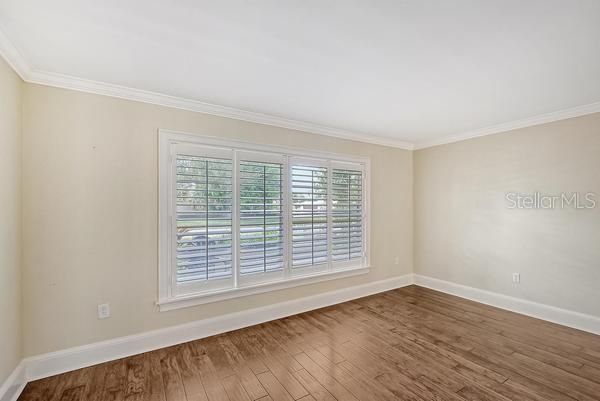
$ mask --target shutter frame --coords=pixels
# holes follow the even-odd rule
[[[350,170],[345,165],[344,168],[332,167],[332,213],[333,217],[332,228],[333,232],[331,241],[333,243],[331,255],[334,263],[344,261],[361,260],[364,254],[364,189],[363,170],[354,168]]]
[[[238,270],[240,283],[256,282],[273,279],[279,276],[283,277],[286,266],[285,237],[285,223],[284,219],[285,207],[283,196],[285,189],[285,158],[281,155],[266,154],[254,152],[238,152],[238,175],[239,225],[238,232],[240,240],[238,245],[239,259]],[[257,245],[253,251],[250,242],[254,238],[262,244],[262,252]],[[262,241],[255,233],[262,234]],[[259,259],[262,253],[262,263]],[[262,229],[260,222],[262,217]]]
[[[233,228],[235,218],[234,153],[231,149],[175,144],[172,151],[173,165],[172,224],[174,239],[172,256],[171,287],[172,296],[179,296],[231,288],[234,284],[235,266]],[[182,245],[197,242],[198,253],[188,252],[191,247]],[[188,226],[182,223],[187,218],[193,218],[197,226]],[[197,167],[186,166],[182,161],[194,161]],[[197,266],[195,273],[193,269],[179,269],[185,266]],[[186,210],[191,206],[199,206],[198,210],[194,211]],[[185,204],[187,198],[199,203]]]
[[[330,173],[329,162],[325,160],[290,157],[289,165],[290,173],[290,223],[291,227],[290,236],[290,275],[308,274],[329,269],[329,242],[330,238],[329,231],[329,181]],[[306,219],[310,216],[311,222],[300,223],[303,218]],[[306,209],[308,202],[310,202],[310,209]],[[322,223],[315,222],[315,218]]]

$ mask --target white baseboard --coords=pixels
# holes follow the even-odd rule
[[[453,295],[500,308],[562,325],[596,334],[600,334],[600,318],[594,316],[555,307],[522,299],[509,296],[434,278],[416,274],[414,276],[416,286],[417,285]]]
[[[0,387],[0,401],[16,401],[23,389],[27,383],[25,365],[24,361],[21,361],[12,373]]]
[[[26,378],[30,381],[137,354],[186,342],[300,313],[413,284],[413,273],[402,276],[341,289],[325,293],[229,314],[171,327],[118,338],[31,357],[25,359]]]
[[[213,335],[328,306],[370,295],[414,284],[467,299],[597,334],[600,334],[600,318],[508,296],[421,275],[408,274],[406,275],[369,283],[293,300],[157,330],[137,334],[31,357],[24,359],[5,383],[0,388],[0,401],[15,401],[27,382],[65,372],[145,352],[207,337]]]

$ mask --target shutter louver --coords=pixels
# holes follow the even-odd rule
[[[284,244],[282,196],[283,165],[278,163],[270,163],[250,161],[239,161],[239,182],[240,246],[239,250],[240,274],[265,273],[282,270],[284,266]]]
[[[292,237],[292,268],[297,268],[328,263],[328,219],[327,206],[328,202],[327,193],[328,180],[327,176],[328,172],[326,167],[294,165],[291,169]]]
[[[176,222],[177,228],[176,269],[176,280],[178,284],[201,281],[207,281],[232,277],[233,268],[232,247],[232,160],[184,155],[178,154],[176,158]]]
[[[363,223],[362,172],[358,171],[334,168],[332,171],[332,261],[346,261],[362,257],[363,253]]]

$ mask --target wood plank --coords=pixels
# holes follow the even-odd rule
[[[202,342],[194,342],[189,344],[191,351],[192,351],[195,368],[199,373],[206,392],[207,397],[209,401],[224,401],[229,400],[229,398],[218,375],[216,370],[210,359]]]
[[[233,342],[230,335],[219,336],[218,341],[226,355],[230,365],[235,371],[239,378],[242,385],[252,400],[256,400],[264,397],[268,395],[251,368],[252,364],[248,362],[244,356],[244,354]],[[254,364],[261,373],[267,370],[266,366],[262,362],[257,356]]]
[[[126,380],[125,384],[126,388],[125,393],[125,401],[140,401],[146,399],[146,391],[147,379],[146,377],[149,373],[149,360],[145,354],[141,354],[125,359],[126,371]]]
[[[85,385],[75,387],[71,387],[63,391],[60,401],[80,401],[84,395],[85,393]]]
[[[310,374],[313,377],[335,397],[339,401],[356,401],[357,399],[353,394],[313,361],[304,353],[299,353],[295,357],[298,361]]]
[[[149,372],[147,376],[147,380],[146,387],[148,390],[146,399],[149,401],[165,401],[166,397],[164,389],[164,383],[162,377],[162,370],[160,362],[161,354],[156,351],[146,354],[149,366]]]
[[[162,352],[160,360],[161,372],[163,380],[164,386],[165,397],[167,401],[178,401],[186,399],[185,391],[179,370],[177,359],[178,347],[172,347],[168,349],[162,350]]]
[[[114,361],[107,364],[105,373],[104,386],[101,399],[104,401],[120,401],[124,400],[125,392],[126,368],[125,359]]]
[[[313,377],[304,369],[302,369],[293,373],[298,380],[309,392],[317,401],[336,401],[335,397],[330,393]]]
[[[236,375],[232,375],[222,380],[224,388],[228,395],[231,401],[252,401],[252,400],[242,385],[239,379]]]
[[[259,380],[267,391],[273,400],[278,401],[294,401],[294,399],[279,382],[275,376],[270,372],[264,372],[257,376]]]
[[[181,378],[186,396],[187,401],[208,401],[208,398],[202,382],[200,374],[195,368],[194,356],[189,346],[184,344],[177,352],[177,362],[179,366]]]

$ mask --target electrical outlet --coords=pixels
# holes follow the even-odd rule
[[[396,256],[394,260],[394,264],[397,265],[401,264],[400,263],[400,259],[399,256]]]
[[[513,283],[517,283],[516,284],[520,283],[520,273],[513,273],[512,278]]]
[[[99,305],[98,306],[98,319],[105,319],[110,317],[110,305],[108,304],[101,304]]]

